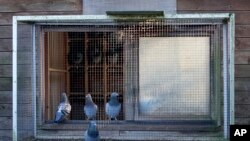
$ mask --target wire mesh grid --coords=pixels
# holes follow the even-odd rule
[[[36,111],[40,127],[37,131],[38,134],[48,133],[48,138],[61,139],[59,138],[71,139],[82,138],[89,122],[84,112],[84,106],[86,102],[86,95],[91,94],[93,102],[97,105],[98,109],[95,117],[101,138],[106,139],[111,138],[121,140],[175,140],[194,139],[204,136],[198,133],[205,130],[211,132],[203,139],[214,140],[221,136],[221,128],[223,117],[221,109],[223,105],[220,85],[222,77],[221,72],[221,57],[222,49],[221,36],[222,28],[221,21],[202,19],[151,19],[140,21],[119,21],[115,23],[103,20],[103,25],[57,25],[39,25],[39,32],[43,33],[38,38],[40,48],[37,51],[37,72],[38,102],[37,110],[33,109],[32,105],[28,106],[29,110],[19,109],[24,114],[29,116],[29,112]],[[52,124],[59,104],[61,92],[66,92],[72,108],[70,114],[65,122],[57,125]],[[118,101],[122,106],[117,117],[118,121],[110,121],[105,111],[105,105],[109,102],[112,91],[119,94]],[[25,40],[19,40],[19,44],[30,44]],[[29,55],[26,60],[30,60],[33,55]],[[56,134],[55,132],[62,129],[61,133]],[[20,32],[18,40],[23,33]],[[190,131],[189,135],[184,133]]]

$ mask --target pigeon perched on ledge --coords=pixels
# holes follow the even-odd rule
[[[54,122],[57,123],[61,123],[66,120],[67,116],[70,114],[71,110],[71,106],[67,97],[66,93],[62,93],[61,96],[60,104],[59,104],[55,117]]]
[[[118,98],[119,94],[115,92],[113,92],[112,94],[111,92],[111,96],[110,99],[108,103],[106,103],[105,108],[106,115],[108,116],[110,120],[115,120],[113,119],[117,120],[117,116],[118,116],[121,109],[121,105],[118,100]]]
[[[88,128],[86,131],[84,137],[85,135],[85,141],[100,141],[99,130],[98,132],[97,126],[95,121],[90,121]]]
[[[96,118],[96,114],[98,110],[98,108],[96,104],[94,103],[90,94],[87,94],[85,97],[85,101],[84,112],[88,119],[89,120],[94,120]]]

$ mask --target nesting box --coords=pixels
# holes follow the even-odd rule
[[[85,95],[91,93],[94,102],[98,105],[98,112],[96,118],[102,139],[129,140],[173,140],[182,139],[189,140],[207,137],[199,132],[214,132],[206,139],[211,140],[223,137],[220,133],[224,133],[224,139],[228,137],[229,127],[234,121],[234,39],[234,15],[226,14],[185,14],[161,15],[157,14],[134,16],[118,15],[108,16],[104,15],[90,16],[18,16],[13,18],[13,139],[25,140],[30,137],[38,139],[82,139],[88,123],[83,111],[85,103]],[[52,123],[60,100],[61,92],[66,92],[72,107],[72,111],[66,122],[58,125]],[[116,122],[109,121],[105,112],[105,104],[109,101],[111,92],[119,92],[119,100],[122,108]],[[186,135],[188,131],[192,133]]]

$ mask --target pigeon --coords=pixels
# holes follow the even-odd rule
[[[95,121],[90,121],[88,128],[85,133],[85,141],[100,141],[99,130],[98,132],[97,126]]]
[[[113,119],[117,120],[116,116],[117,117],[118,116],[121,109],[121,105],[118,100],[118,98],[119,94],[115,92],[113,92],[112,94],[111,92],[111,96],[110,99],[108,103],[106,103],[105,108],[106,115],[108,116],[110,120],[115,120]]]
[[[92,100],[92,98],[90,94],[87,94],[85,97],[85,101],[84,112],[88,119],[89,120],[94,120],[96,116],[97,110],[98,112],[98,108],[97,106]]]
[[[67,97],[66,93],[64,91],[61,95],[61,98],[59,106],[58,106],[54,121],[56,123],[61,123],[66,120],[66,117],[70,114],[71,110],[71,106]]]

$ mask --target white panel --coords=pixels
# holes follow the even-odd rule
[[[204,116],[209,115],[209,41],[209,37],[141,37],[139,40],[139,114],[149,116],[171,117],[192,116]]]

